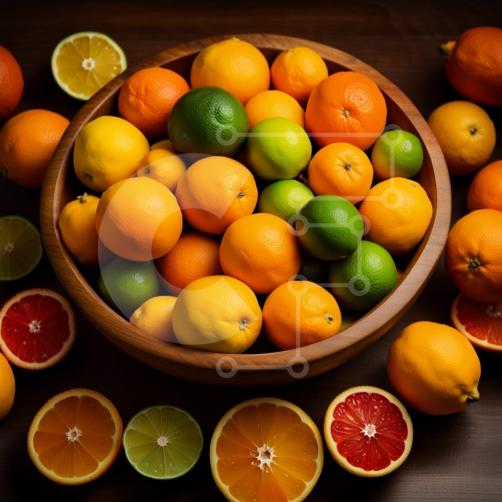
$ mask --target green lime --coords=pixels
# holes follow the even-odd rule
[[[287,221],[289,221],[297,215],[300,210],[313,196],[312,191],[304,184],[296,180],[282,180],[269,184],[261,193],[258,203],[259,211],[273,214]]]
[[[245,139],[248,129],[248,119],[244,108],[240,101],[223,89],[216,87],[201,87],[187,93],[176,102],[168,121],[168,132],[169,138],[175,150],[179,153],[205,153],[213,155],[233,155]]]
[[[283,118],[270,118],[260,122],[251,129],[247,145],[247,157],[250,166],[257,176],[266,180],[289,179],[295,178],[307,165],[310,160],[312,149],[311,141],[304,129],[291,120]]]
[[[308,280],[317,284],[323,285],[328,283],[328,272],[329,268],[328,266],[328,262],[314,258],[314,257],[305,254],[302,258],[302,262],[299,274],[302,280]]]
[[[23,217],[15,216],[5,216],[0,218],[0,281],[11,281],[24,277],[34,270],[40,261],[42,256],[42,247],[39,232],[35,226]]]
[[[386,249],[375,243],[363,240],[355,252],[344,260],[332,263],[330,270],[330,277],[331,289],[334,295],[344,306],[353,310],[366,310],[372,308],[390,292],[397,283],[398,277],[396,266],[392,257]]]
[[[413,178],[420,171],[422,166],[424,157],[422,144],[419,138],[413,134],[403,130],[398,129],[385,132],[379,137],[372,150],[371,160],[376,174],[380,179],[387,179],[393,177]]]
[[[296,224],[296,229],[301,243],[307,252],[317,258],[324,260],[337,260],[347,257],[356,250],[361,240],[364,229],[363,220],[356,207],[344,198],[334,195],[321,195],[313,198],[301,208]]]
[[[203,437],[199,425],[190,414],[179,408],[165,405],[147,408],[133,417],[125,429],[123,439],[123,444],[126,456],[129,462],[140,474],[153,479],[172,479],[182,476],[192,469],[199,459],[202,451]]]
[[[123,313],[128,315],[150,298],[159,295],[159,284],[158,273],[153,262],[139,262],[127,261],[119,258],[111,261],[103,266],[98,284],[98,289],[102,297],[109,303],[116,306]]]

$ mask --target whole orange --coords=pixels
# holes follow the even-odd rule
[[[500,302],[502,295],[502,212],[492,209],[480,209],[472,212],[458,220],[453,226],[448,236],[445,255],[445,265],[451,279],[455,285],[464,295],[481,302]]]
[[[212,156],[201,159],[190,166],[179,180],[176,191],[176,196],[186,219],[196,229],[213,234],[222,234],[229,225],[240,217],[251,214],[257,204],[258,192],[255,180],[251,172],[241,163],[228,157],[218,156]]]
[[[6,176],[15,183],[28,188],[36,188],[40,187],[53,154],[59,142],[69,123],[65,117],[54,112],[41,109],[32,109],[20,113],[11,118],[3,127],[0,132],[0,168],[5,172]]]
[[[8,118],[20,102],[24,88],[24,81],[22,71],[18,63],[10,51],[4,47],[0,45],[0,122]]]
[[[347,199],[354,204],[360,202],[370,190],[373,178],[373,167],[367,155],[359,148],[349,143],[334,143],[324,147],[317,152],[311,160],[308,169],[308,184],[316,195],[331,194],[338,195]]]
[[[469,188],[467,196],[467,204],[470,211],[487,208],[494,209],[502,211],[502,159],[491,163],[482,168],[475,176]]]
[[[265,213],[258,213],[242,217],[229,226],[224,235],[220,247],[220,263],[225,274],[235,277],[245,283],[256,293],[268,293],[280,285],[295,277],[298,273],[301,265],[299,247],[292,227],[284,220],[274,215]]]
[[[265,331],[272,343],[282,350],[292,349],[311,344],[328,338],[338,333],[341,325],[341,313],[336,300],[326,289],[310,281],[290,281],[279,286],[270,293],[265,302],[263,309],[263,320]]]
[[[145,261],[165,255],[174,247],[182,232],[182,215],[175,197],[169,189],[159,182],[148,177],[137,177],[126,179],[113,184],[103,193],[97,208],[97,227],[99,238],[104,245],[113,253],[128,260]]]
[[[313,89],[323,80],[328,76],[328,70],[324,61],[318,53],[310,48],[298,46],[280,53],[274,61],[271,67],[271,75],[273,87],[290,95],[296,99],[302,104],[306,103]]]
[[[191,232],[182,235],[176,244],[169,253],[157,260],[156,265],[160,273],[167,282],[170,289],[182,289],[195,280],[204,277],[215,275],[221,275],[222,271],[220,266],[219,257],[219,243],[212,237],[206,234],[199,232]]]
[[[244,104],[255,95],[269,88],[270,74],[268,63],[263,54],[258,49],[248,42],[233,37],[210,45],[201,50],[193,62],[191,70],[191,84],[193,88],[212,86],[222,88],[236,97]]]
[[[186,167],[182,158],[168,149],[156,147],[151,149],[146,155],[141,162],[139,168],[136,172],[136,176],[147,176],[160,182],[174,192],[181,177],[185,171]]]
[[[308,101],[305,118],[307,130],[312,133],[315,140],[321,147],[331,143],[340,142],[350,143],[364,150],[370,147],[379,137],[385,126],[387,114],[387,109],[384,96],[374,81],[361,73],[350,71],[342,71],[331,75],[322,81],[312,92]]]
[[[166,134],[167,128],[167,121],[174,105],[180,97],[190,90],[189,85],[181,75],[169,69],[158,67],[153,67],[139,70],[126,80],[119,93],[118,107],[120,115],[141,130],[148,137],[160,137]]]
[[[249,122],[249,128],[254,127],[257,123],[270,118],[281,117],[291,120],[299,125],[303,128],[304,124],[304,111],[298,102],[291,96],[283,92],[276,90],[267,90],[261,92],[250,99],[247,103],[245,107]]]

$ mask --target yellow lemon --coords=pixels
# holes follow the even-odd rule
[[[252,290],[242,282],[234,278],[228,276],[216,275],[195,280],[182,290],[173,309],[172,321],[175,336],[180,343],[197,347],[204,350],[229,353],[241,353],[250,347],[256,339],[260,332],[262,323],[262,313],[256,297]]]
[[[454,328],[446,325],[432,322],[422,321],[407,326],[393,342],[388,355],[387,368],[389,379],[393,387],[403,399],[420,412],[435,415],[451,414],[462,410],[469,402],[479,399],[479,393],[477,387],[480,378],[481,370],[479,358],[467,338]]]
[[[98,234],[96,228],[96,212],[100,198],[84,193],[66,205],[61,212],[58,223],[62,238],[64,243],[76,260],[85,265],[92,265],[97,263],[98,259]]]
[[[181,177],[185,171],[186,167],[182,159],[177,155],[167,149],[161,148],[156,148],[148,152],[141,162],[140,167],[137,172],[137,176],[147,176],[158,181],[174,192]]]
[[[123,118],[108,116],[101,116],[85,125],[79,134],[75,142],[73,158],[75,172],[79,180],[87,187],[101,193],[113,184],[134,174],[143,159],[150,149],[148,141],[141,131]]]
[[[8,414],[12,407],[14,401],[15,391],[15,381],[13,372],[6,358],[0,353],[0,420],[4,418]]]
[[[167,150],[173,153],[175,153],[174,149],[170,140],[169,139],[165,139],[157,142],[151,145],[150,149],[153,150],[158,149],[162,149]]]
[[[153,338],[165,341],[172,340],[172,311],[177,298],[173,296],[157,296],[149,299],[134,311],[129,321],[149,336]]]

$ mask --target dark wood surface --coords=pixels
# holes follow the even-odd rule
[[[179,501],[222,500],[210,476],[207,445],[216,422],[230,406],[248,397],[270,395],[289,399],[304,408],[320,427],[327,404],[339,392],[353,385],[371,384],[390,389],[384,370],[388,345],[404,325],[417,320],[449,321],[449,309],[456,292],[448,281],[441,264],[418,302],[393,330],[379,342],[343,366],[324,376],[287,387],[242,389],[211,388],[178,381],[134,361],[105,341],[89,324],[79,317],[77,345],[68,358],[55,368],[37,374],[15,371],[18,386],[14,410],[0,425],[0,501],[51,500],[65,499],[84,501],[174,500]],[[175,2],[170,1],[133,3],[123,2],[68,2],[35,6],[15,1],[0,8],[0,41],[14,52],[23,67],[27,82],[22,108],[43,107],[63,113],[70,118],[81,105],[63,94],[52,80],[49,64],[51,51],[60,38],[75,31],[91,29],[102,31],[114,37],[124,47],[131,65],[168,46],[209,35],[242,32],[273,32],[311,38],[351,53],[375,67],[403,89],[425,115],[442,102],[456,97],[447,83],[436,49],[439,43],[474,25],[502,24],[501,2],[348,2],[306,2],[302,4],[267,2],[268,7],[259,7],[256,2]],[[25,443],[27,428],[36,411],[51,395],[78,385],[101,391],[115,402],[125,422],[136,412],[151,404],[168,403],[187,408],[200,422],[207,442],[200,462],[188,476],[172,482],[157,482],[141,478],[129,467],[123,455],[101,480],[80,488],[58,487],[42,478],[28,460]],[[461,414],[440,418],[411,414],[415,427],[415,443],[410,456],[400,470],[386,478],[374,480],[359,479],[343,472],[327,455],[321,480],[309,499],[316,501],[348,500],[363,501],[497,501],[502,499],[502,366],[500,356],[482,353],[481,400]],[[23,190],[3,180],[0,184],[0,214],[21,214],[38,223],[39,192]],[[0,301],[29,286],[59,287],[46,259],[31,276],[14,284],[0,285]],[[454,180],[454,219],[465,211],[465,193],[470,178]],[[490,110],[501,136],[502,113]],[[500,140],[494,158],[502,155]]]

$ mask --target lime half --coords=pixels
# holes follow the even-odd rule
[[[153,479],[171,479],[179,477],[190,471],[200,458],[203,442],[203,436],[199,425],[190,414],[176,407],[167,406],[156,406],[145,409],[132,418],[125,430],[123,444],[127,459],[130,463],[140,474]]]
[[[38,264],[42,256],[42,247],[39,232],[35,226],[23,217],[15,216],[6,216],[0,218],[0,281],[10,281],[22,278],[30,273]]]

